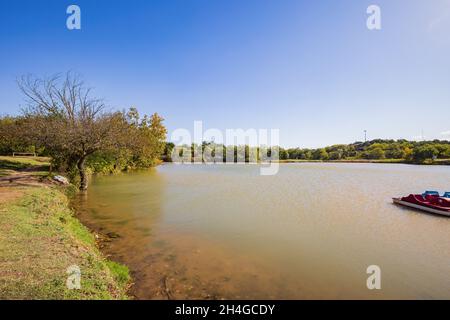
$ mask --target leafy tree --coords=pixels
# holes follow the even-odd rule
[[[329,156],[327,152],[324,148],[320,148],[322,149],[316,149],[312,154],[312,158],[315,160],[328,160],[329,158]]]
[[[145,115],[141,121],[139,121],[139,114],[135,108],[131,108],[130,111],[132,115],[132,125],[131,127],[134,132],[131,135],[135,137],[135,138],[132,144],[134,153],[135,162],[138,167],[146,167],[155,165],[159,161],[159,157],[163,154],[166,144],[166,137],[167,131],[163,124],[164,119],[155,112],[150,118]]]
[[[284,150],[286,149],[280,148],[279,152],[279,156],[280,160],[284,160],[288,159],[289,154],[288,151]]]
[[[342,157],[342,152],[338,151],[331,151],[329,154],[329,160],[340,160]]]
[[[379,147],[371,148],[366,152],[366,155],[367,159],[383,159],[385,158],[385,154],[384,150],[381,147],[377,146]]]
[[[175,147],[175,144],[171,142],[166,142],[165,144],[163,156],[165,161],[171,162],[172,160],[171,155],[172,157],[172,153]]]
[[[404,149],[402,149],[400,145],[396,144],[391,145],[393,146],[388,146],[387,151],[386,149],[385,154],[386,158],[393,159],[403,159],[406,157],[406,153]]]
[[[50,78],[42,79],[29,76],[21,78],[18,83],[21,90],[27,99],[28,107],[25,111],[20,137],[29,144],[44,148],[56,166],[70,172],[76,171],[80,181],[80,190],[87,189],[88,164],[98,170],[102,169],[114,170],[123,166],[148,166],[156,163],[164,149],[166,130],[162,123],[163,119],[156,114],[150,117],[144,116],[141,122],[136,108],[131,108],[127,115],[123,112],[107,112],[103,100],[92,97],[90,88],[86,87],[77,75],[67,73],[64,78],[58,75]]]
[[[0,154],[11,154],[14,152],[41,152],[44,150],[37,150],[34,145],[31,145],[25,141],[22,137],[21,133],[23,125],[23,118],[6,116],[0,119]]]
[[[413,160],[418,162],[422,162],[429,159],[433,159],[439,155],[439,151],[435,146],[431,145],[425,145],[417,147],[413,151],[412,156]]]

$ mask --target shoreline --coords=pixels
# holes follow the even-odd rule
[[[79,219],[70,204],[70,197],[75,193],[73,185],[60,186],[51,179],[45,166],[38,167],[32,162],[27,164],[25,160],[18,162],[8,161],[8,167],[4,165],[6,161],[3,157],[0,179],[0,247],[2,247],[0,261],[0,299],[55,299],[88,300],[92,299],[121,300],[131,299],[129,292],[132,283],[128,267],[109,259],[104,253],[99,245],[104,237],[92,231]],[[75,288],[70,288],[69,281],[77,280],[78,275],[80,287],[76,285],[77,281],[70,283],[75,284]]]
[[[212,165],[231,164],[252,164],[257,165],[264,164],[277,163],[281,164],[296,163],[348,163],[352,164],[353,163],[386,164],[402,164],[422,166],[427,165],[437,166],[441,166],[450,165],[450,159],[442,159],[433,161],[417,162],[413,162],[402,159],[381,159],[377,160],[361,159],[330,160],[313,160],[291,159],[285,160],[274,160],[270,162],[266,161],[254,162],[217,162],[213,163],[207,162],[196,162],[188,161],[181,163],[176,163],[169,161],[165,161],[161,164],[208,164]]]

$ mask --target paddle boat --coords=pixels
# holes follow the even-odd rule
[[[435,191],[427,191],[422,194],[410,194],[409,196],[400,198],[393,198],[393,202],[399,205],[439,215],[450,216],[450,192],[445,192],[442,197],[439,192]]]

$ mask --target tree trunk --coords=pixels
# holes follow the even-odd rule
[[[83,190],[87,190],[88,186],[87,175],[85,166],[86,156],[83,156],[78,160],[77,167],[79,171],[80,179],[80,190],[85,191]]]

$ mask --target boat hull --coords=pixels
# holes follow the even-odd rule
[[[393,202],[396,204],[411,208],[412,208],[430,213],[445,216],[450,217],[450,211],[442,210],[437,209],[425,206],[404,201],[398,198],[393,198]]]

